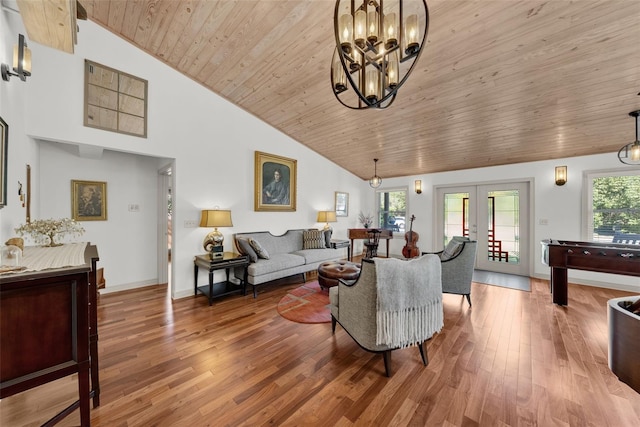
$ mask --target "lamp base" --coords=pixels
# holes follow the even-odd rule
[[[212,246],[210,252],[210,258],[212,259],[216,259],[223,258],[224,254],[224,250],[223,246]]]

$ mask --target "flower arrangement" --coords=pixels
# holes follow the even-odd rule
[[[27,235],[37,243],[52,247],[62,245],[62,243],[57,243],[55,240],[56,237],[61,237],[65,235],[70,235],[79,236],[83,234],[85,230],[78,222],[70,218],[63,218],[59,219],[54,219],[34,220],[15,229],[16,232],[21,236]]]
[[[366,215],[361,211],[358,216],[358,219],[361,224],[365,227],[363,228],[369,228],[373,223],[373,216],[370,214],[366,214]]]

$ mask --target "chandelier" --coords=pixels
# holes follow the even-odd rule
[[[414,67],[423,49],[428,31],[429,15],[426,0],[336,0],[334,23],[336,45],[331,70],[331,82],[334,95],[345,106],[352,109],[378,108],[383,109],[389,107],[395,99],[398,90],[407,79]]]
[[[639,131],[638,118],[640,115],[640,110],[629,112],[629,115],[636,118],[636,134],[635,141],[631,143],[625,145],[619,150],[618,155],[620,162],[631,165],[640,165],[640,135]]]

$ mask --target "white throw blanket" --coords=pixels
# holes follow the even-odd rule
[[[84,255],[87,244],[85,241],[80,243],[72,243],[54,247],[30,246],[24,246],[22,264],[26,269],[22,271],[39,271],[54,268],[71,267],[85,264],[85,259]]]
[[[442,286],[441,279],[441,263],[438,256],[429,254],[408,261],[392,258],[376,258],[375,262],[377,278],[377,327],[376,344],[402,348],[422,342],[443,328]]]

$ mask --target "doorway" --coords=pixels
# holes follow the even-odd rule
[[[162,284],[166,283],[169,294],[172,298],[174,294],[172,274],[173,242],[173,223],[172,219],[173,211],[173,163],[158,169],[158,227],[157,231],[158,235],[158,283]]]
[[[476,268],[488,271],[529,276],[529,250],[530,246],[529,231],[529,182],[509,182],[464,186],[436,188],[436,247],[444,247],[453,236],[465,236],[478,241],[478,250],[476,260]]]

